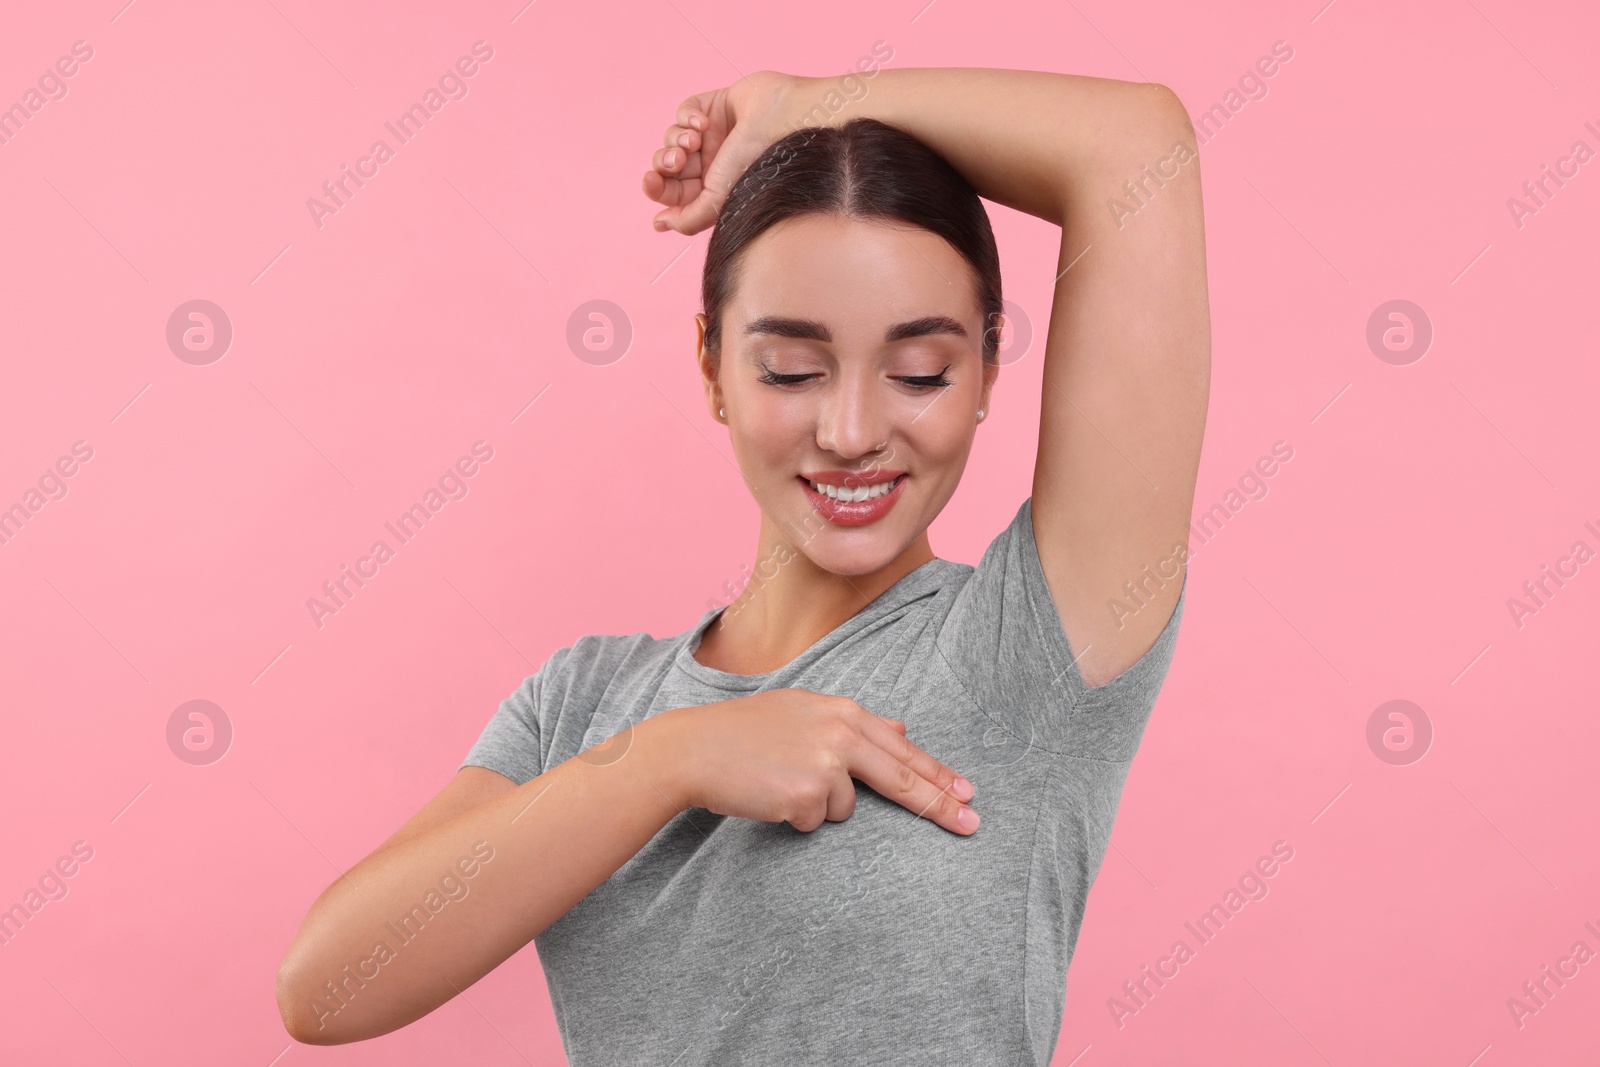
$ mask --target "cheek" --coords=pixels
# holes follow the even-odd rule
[[[911,428],[916,434],[908,438],[909,445],[925,466],[936,467],[962,464],[971,448],[975,419],[968,420],[961,409],[948,398],[921,416]]]
[[[728,405],[734,446],[746,475],[754,482],[758,476],[778,474],[790,477],[804,461],[815,454],[815,419],[802,405],[778,403],[757,393],[739,398],[729,397]],[[740,403],[739,414],[734,417],[732,404]]]

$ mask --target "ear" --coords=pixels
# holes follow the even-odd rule
[[[1001,366],[997,363],[985,363],[983,367],[983,383],[981,388],[979,409],[986,413],[986,418],[992,413],[991,404],[992,389],[997,379]]]
[[[695,313],[696,331],[696,358],[705,392],[708,409],[713,418],[718,421],[726,421],[718,417],[717,411],[724,405],[717,379],[717,370],[705,348],[705,336],[709,321],[704,313]]]

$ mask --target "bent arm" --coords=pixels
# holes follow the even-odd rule
[[[1041,563],[1085,685],[1108,683],[1148,650],[1169,620],[1185,580],[1190,518],[1208,401],[1211,345],[1199,163],[1192,124],[1176,95],[1165,86],[1034,71],[914,68],[882,70],[870,77],[798,78],[787,92],[784,118],[792,125],[840,124],[863,114],[901,128],[943,155],[982,196],[1062,226],[1046,349],[1039,445],[1032,487],[1034,527]]]
[[[1050,72],[986,68],[882,68],[874,74],[795,78],[783,105],[787,126],[841,125],[855,117],[871,117],[902,129],[938,152],[985,198],[1060,225],[1070,209],[1084,206],[1084,197],[1104,199],[1121,185],[1127,160],[1152,161],[1172,148],[1168,128],[1182,109],[1172,91],[1161,85]]]
[[[426,826],[427,808],[316,899],[279,967],[277,1002],[289,1035],[308,1044],[340,1044],[385,1034],[424,1016],[478,980],[535,937],[635,855],[679,810],[677,786],[654,719],[635,725],[623,758],[603,766],[578,755],[519,786],[493,772],[467,767],[457,775],[469,794],[493,796],[476,805],[458,789],[454,807],[466,807]],[[447,788],[434,815],[451,807]]]

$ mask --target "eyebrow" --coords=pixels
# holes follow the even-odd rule
[[[758,318],[747,325],[743,332],[748,335],[762,334],[832,343],[832,333],[824,324],[811,320],[768,315]],[[887,343],[914,337],[937,334],[948,334],[966,338],[969,334],[960,322],[947,316],[926,316],[893,325],[886,330],[883,340]]]

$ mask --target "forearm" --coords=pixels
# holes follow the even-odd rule
[[[1145,164],[1171,152],[1174,134],[1188,129],[1188,117],[1174,94],[1162,85],[1048,72],[981,68],[902,68],[877,70],[876,74],[796,79],[787,101],[787,124],[839,126],[854,117],[871,117],[905,130],[945,157],[983,197],[1060,225],[1070,209],[1102,203]]]
[[[482,977],[550,925],[630,859],[680,810],[666,752],[646,722],[635,726],[623,757],[605,765],[577,756],[489,802],[369,856],[327,889],[312,906],[279,971],[278,1005],[291,1035],[306,1043],[335,1044],[381,1035],[418,1019]]]

